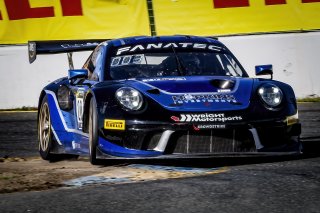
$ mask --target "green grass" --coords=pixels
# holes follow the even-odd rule
[[[25,107],[10,109],[0,109],[0,113],[2,111],[37,111],[37,108],[35,107],[29,107],[23,106]]]
[[[12,174],[6,174],[8,175],[1,174],[0,176],[0,180],[10,180],[17,177],[16,175]]]
[[[304,98],[298,98],[297,101],[300,102],[320,102],[320,97],[308,97]]]

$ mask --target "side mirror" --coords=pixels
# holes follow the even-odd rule
[[[273,79],[273,66],[271,65],[257,65],[259,66],[255,66],[256,75],[258,76],[261,75],[271,75],[271,79]]]
[[[69,70],[68,73],[68,79],[71,80],[79,79],[84,78],[88,78],[88,70],[84,69],[77,69],[73,70]]]

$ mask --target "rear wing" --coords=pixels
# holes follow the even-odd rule
[[[92,40],[71,40],[49,41],[29,41],[28,44],[28,50],[29,60],[30,64],[34,62],[36,59],[37,55],[42,54],[49,54],[68,53],[68,57],[70,69],[73,69],[72,54],[72,52],[87,51],[93,50],[102,42],[107,40],[108,39],[101,40],[103,39],[96,39]]]

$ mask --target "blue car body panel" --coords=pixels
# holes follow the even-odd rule
[[[232,79],[234,78],[202,76],[200,77],[184,77],[185,80],[151,81],[147,79],[139,81],[137,80],[129,80],[127,84],[138,90],[158,103],[162,106],[169,110],[176,111],[224,111],[245,109],[249,106],[252,89],[253,79],[239,79],[235,78],[234,81],[236,81],[234,89],[232,91],[224,92],[217,92],[218,89],[212,87],[209,80],[218,79]],[[203,97],[198,100],[184,100],[178,97],[185,95],[183,94],[188,94],[202,96],[209,96],[210,98]],[[155,95],[147,93],[146,91],[155,88],[160,90],[160,95]],[[183,104],[182,106],[171,106],[173,96],[178,98],[174,103]],[[233,105],[229,103],[243,103],[240,105]],[[204,105],[204,103],[209,103],[210,107]]]

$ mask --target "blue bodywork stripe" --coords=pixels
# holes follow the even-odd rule
[[[88,144],[88,138],[89,135],[80,131],[75,129],[69,128],[67,124],[68,122],[72,122],[72,120],[67,121],[66,123],[64,115],[58,107],[58,105],[55,94],[51,91],[46,91],[48,102],[49,108],[50,110],[51,124],[55,132],[54,136],[58,138],[55,139],[58,140],[61,144],[65,146],[66,151],[73,151],[72,142],[73,141],[74,141],[81,144]],[[82,146],[81,150],[77,149],[79,151],[84,152],[88,152],[88,146]]]
[[[105,153],[113,156],[133,158],[134,157],[155,157],[163,154],[162,152],[154,151],[148,151],[140,150],[128,149],[114,144],[100,137],[99,138],[99,149],[103,152]]]

